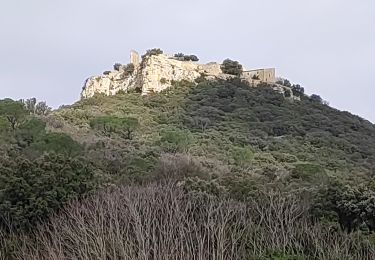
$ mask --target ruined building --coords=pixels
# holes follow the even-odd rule
[[[203,76],[209,79],[227,79],[235,76],[224,74],[221,69],[221,64],[214,62],[206,64],[202,64],[192,61],[185,61],[165,54],[161,54],[148,56],[142,60],[136,51],[130,51],[130,64],[125,66],[118,63],[114,70],[105,72],[104,75],[90,77],[86,81],[81,94],[82,98],[92,97],[95,93],[102,93],[106,95],[114,95],[121,90],[126,92],[137,88],[144,95],[155,92],[159,92],[170,87],[173,81],[187,80],[193,82],[198,78]],[[262,82],[275,84],[275,69],[244,70],[240,78],[255,86]]]

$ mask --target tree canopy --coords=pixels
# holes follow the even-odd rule
[[[221,67],[222,72],[227,74],[234,75],[238,76],[242,74],[243,70],[243,68],[241,64],[237,61],[234,61],[230,59],[225,59],[222,64]]]
[[[3,99],[5,100],[0,100],[0,116],[2,116],[6,118],[12,130],[15,130],[26,116],[28,113],[23,103],[19,101],[14,101],[10,99]]]

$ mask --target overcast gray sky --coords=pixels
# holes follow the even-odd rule
[[[136,0],[132,1],[120,0],[0,0],[0,98],[9,97],[16,99],[21,98],[36,97],[55,107],[64,104],[70,104],[78,99],[85,78],[110,69],[115,62],[128,63],[130,49],[135,49],[142,53],[148,48],[159,47],[168,53],[182,52],[196,54],[202,62],[221,61],[226,58],[238,59],[246,68],[276,67],[278,74],[304,86],[308,94],[318,93],[334,107],[355,113],[375,123],[375,0],[225,0]]]

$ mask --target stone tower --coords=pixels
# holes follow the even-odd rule
[[[134,66],[138,66],[140,63],[140,57],[138,53],[139,52],[137,52],[133,50],[131,50],[130,55],[130,63],[134,65]]]

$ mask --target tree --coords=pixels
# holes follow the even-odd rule
[[[173,56],[179,60],[186,61],[199,61],[199,58],[195,55],[186,55],[182,53],[178,53]]]
[[[288,98],[288,97],[292,97],[291,96],[292,91],[288,89],[285,89],[284,92],[284,96]]]
[[[239,76],[241,75],[243,71],[243,67],[242,66],[238,61],[234,61],[229,59],[225,59],[227,60],[224,60],[221,66],[221,69],[223,73],[233,75]]]
[[[41,138],[36,142],[32,143],[29,148],[32,152],[37,151],[41,153],[46,152],[53,152],[57,154],[63,154],[69,156],[76,156],[81,154],[83,149],[81,145],[74,140],[68,135],[64,133],[47,133]]]
[[[123,68],[124,71],[126,76],[132,75],[134,73],[135,69],[135,68],[134,64],[130,63],[125,66]]]
[[[211,122],[209,118],[205,117],[197,116],[195,116],[191,119],[194,126],[200,128],[202,132],[204,132],[210,124]]]
[[[195,61],[199,61],[199,58],[195,55],[190,55],[189,58],[189,60],[197,62]]]
[[[314,214],[319,217],[323,217],[329,220],[337,220],[340,225],[341,229],[346,231],[349,233],[361,228],[361,229],[366,228],[370,231],[375,231],[375,194],[374,183],[371,181],[358,184],[354,183],[346,183],[341,180],[335,179],[331,179],[329,185],[318,193],[315,199],[313,210]]]
[[[36,98],[31,98],[29,99],[28,99],[24,101],[23,102],[25,106],[27,111],[31,114],[35,114],[35,111],[37,102]]]
[[[155,48],[147,50],[145,54],[143,56],[142,54],[142,59],[147,58],[145,57],[150,57],[150,56],[163,54],[163,51],[159,48]]]
[[[139,124],[138,119],[130,117],[125,118],[121,118],[108,116],[104,116],[102,117],[98,117],[90,121],[90,125],[93,129],[100,130],[104,135],[109,136],[113,133],[119,134],[126,139],[132,139],[132,135],[134,131],[135,131]]]
[[[292,86],[289,80],[287,79],[282,78],[278,78],[278,81],[277,79],[276,83],[287,87],[292,87]]]
[[[31,99],[23,100],[22,101],[26,110],[27,110],[29,114],[39,115],[44,116],[42,115],[47,115],[52,109],[47,105],[45,101],[37,102],[36,98],[29,98]]]
[[[292,88],[293,94],[297,96],[303,96],[304,92],[304,88],[302,87],[298,84],[295,85],[294,83],[291,88]]]
[[[32,143],[36,142],[37,139],[42,136],[45,132],[46,123],[36,118],[31,118],[31,119],[22,124],[17,130],[16,133],[16,139],[19,146],[22,147],[30,146]]]
[[[193,139],[191,132],[187,130],[183,130],[176,128],[172,128],[174,129],[165,129],[160,132],[161,137],[160,141],[162,145],[167,151],[172,152],[184,152],[188,151],[189,147],[192,142],[192,137]]]
[[[118,119],[120,127],[120,133],[127,139],[132,139],[132,135],[133,133],[139,125],[138,119],[129,117],[127,118],[120,118]]]
[[[35,107],[35,112],[33,112],[37,115],[43,116],[47,115],[51,112],[52,108],[47,105],[45,101],[41,101],[43,102],[38,102]]]
[[[113,66],[114,70],[119,71],[123,65],[120,63],[115,63]]]
[[[10,125],[13,131],[14,131],[26,116],[27,116],[28,112],[25,107],[23,103],[18,101],[14,101],[10,99],[3,99],[5,100],[0,100],[0,116],[2,116],[6,118]]]
[[[322,103],[323,103],[323,100],[319,95],[313,94],[310,96],[310,100],[315,102]]]
[[[178,58],[184,58],[185,55],[182,53],[178,53],[173,55],[175,56],[173,57]]]

